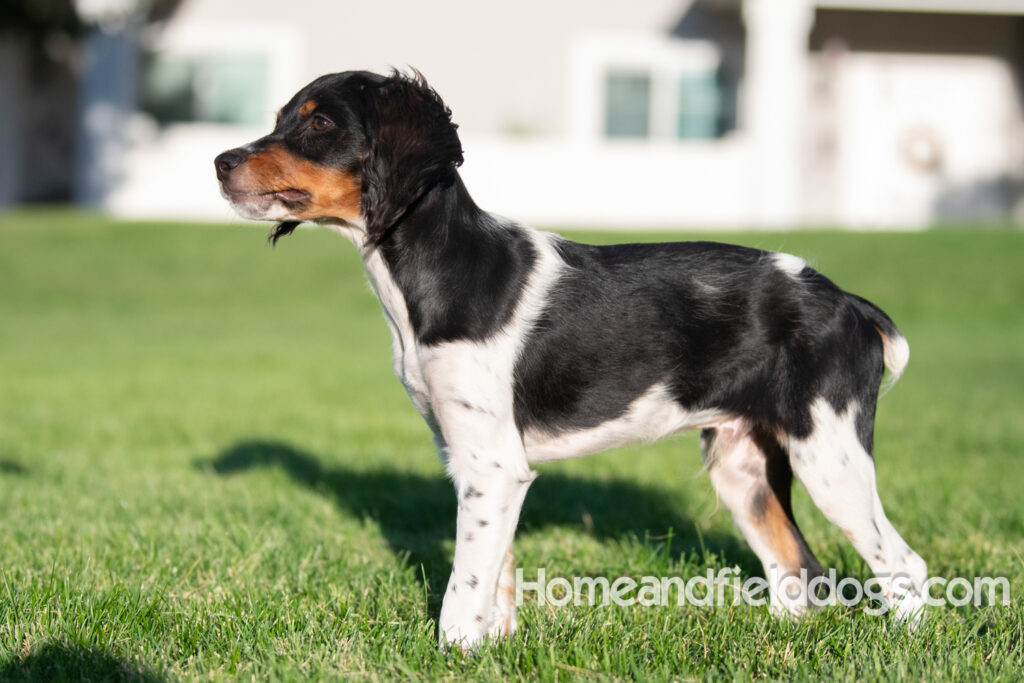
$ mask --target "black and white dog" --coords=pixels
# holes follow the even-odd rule
[[[898,378],[909,358],[907,342],[887,315],[863,298],[843,291],[796,256],[710,242],[589,246],[530,229],[486,212],[474,203],[457,173],[463,154],[450,111],[420,76],[347,72],[320,77],[298,92],[281,111],[270,135],[217,156],[215,166],[223,194],[244,218],[275,221],[274,242],[304,220],[326,225],[349,238],[361,252],[393,337],[394,370],[434,434],[459,498],[455,558],[440,617],[440,642],[469,647],[486,637],[515,630],[512,543],[522,502],[535,475],[530,466],[698,429],[710,480],[766,569],[773,609],[799,612],[809,603],[806,590],[782,584],[786,575],[823,572],[792,518],[789,494],[794,473],[829,520],[841,528],[881,581],[896,615],[915,618],[922,606],[926,567],[887,520],[876,489],[872,450],[875,406],[885,366]]]

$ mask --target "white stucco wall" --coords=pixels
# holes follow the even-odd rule
[[[218,153],[267,133],[275,110],[303,83],[325,72],[351,68],[381,69],[407,64],[419,67],[453,109],[467,154],[463,177],[482,207],[534,224],[591,227],[784,227],[803,223],[857,227],[916,227],[928,223],[951,192],[967,188],[965,196],[984,210],[985,196],[971,189],[987,179],[1021,179],[1024,125],[1017,86],[1007,60],[998,56],[846,52],[840,66],[803,85],[804,62],[821,56],[806,54],[808,9],[816,0],[785,0],[788,12],[777,11],[782,0],[746,0],[748,29],[748,68],[741,94],[741,128],[719,141],[608,141],[600,137],[601,85],[594,67],[627,51],[666,73],[685,67],[674,61],[715,62],[714,46],[665,44],[667,34],[689,4],[688,0],[646,0],[630,3],[525,1],[511,5],[458,0],[320,3],[313,0],[294,0],[284,13],[278,0],[187,0],[164,32],[152,38],[154,47],[178,52],[259,51],[271,64],[265,126],[253,128],[186,123],[159,130],[140,119],[132,126],[133,146],[125,159],[125,179],[106,204],[119,215],[154,217],[231,218],[213,177],[212,159]],[[941,139],[942,166],[925,172],[906,160],[907,132],[928,129]],[[825,74],[834,102],[825,108],[803,94]],[[816,142],[827,139],[828,156],[810,159]]]
[[[436,0],[429,2],[390,0],[324,2],[320,0],[291,0],[284,5],[278,0],[185,0],[172,22],[165,45],[200,30],[230,41],[240,28],[269,31],[263,45],[274,46],[274,32],[283,32],[288,43],[274,49],[275,58],[286,57],[294,62],[291,91],[320,74],[353,69],[384,70],[412,66],[422,71],[450,104],[462,129],[469,133],[553,135],[563,134],[568,70],[566,37],[598,31],[610,31],[647,34],[665,32],[680,17],[690,0],[631,0],[627,3],[586,0],[520,0],[514,3],[482,2],[478,0]]]
[[[890,224],[925,226],[944,210],[947,193],[964,191],[971,186],[981,186],[1014,177],[1024,178],[1021,139],[1021,109],[1015,95],[1013,75],[1006,63],[992,57],[862,54],[850,56],[838,75],[839,107],[837,165],[837,203],[833,211],[840,223],[860,227],[878,227]],[[979,204],[975,212],[982,215],[988,210]],[[971,201],[984,202],[980,195]]]
[[[624,51],[671,71],[675,59],[713,65],[717,58],[706,44],[680,48],[663,38],[688,5],[687,0],[642,0],[627,4],[568,0],[556,3],[527,0],[513,5],[454,0],[432,3],[388,2],[327,4],[305,0],[291,3],[286,17],[277,1],[187,0],[166,30],[154,37],[154,48],[182,53],[263,50],[271,64],[267,127],[277,106],[287,100],[298,87],[321,73],[355,67],[383,71],[393,64],[420,68],[453,110],[467,154],[463,174],[477,201],[484,207],[533,224],[591,227],[677,227],[682,224],[721,227],[748,225],[746,158],[741,139],[700,142],[604,142],[595,120],[602,94],[593,78],[604,57],[622,60]],[[151,217],[175,216],[226,219],[232,217],[213,180],[212,158],[219,152],[265,134],[265,129],[185,123],[158,130],[140,120],[135,128],[136,145],[125,161],[131,171],[107,204],[118,214]]]

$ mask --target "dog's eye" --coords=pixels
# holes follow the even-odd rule
[[[333,122],[325,116],[316,113],[311,120],[311,126],[316,131],[323,131],[333,126]]]

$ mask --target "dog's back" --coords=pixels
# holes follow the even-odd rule
[[[516,371],[516,416],[520,427],[556,433],[590,428],[623,414],[632,402],[655,384],[662,384],[683,409],[694,412],[716,410],[724,414],[741,415],[762,426],[805,438],[811,429],[810,406],[816,397],[825,396],[839,411],[852,401],[873,406],[883,371],[884,343],[899,344],[903,338],[886,315],[862,299],[846,293],[795,256],[712,242],[588,246],[557,239],[554,247],[567,265],[524,346]],[[869,450],[870,433],[860,435]]]

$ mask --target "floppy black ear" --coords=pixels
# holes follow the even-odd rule
[[[367,125],[370,141],[367,153],[363,161],[362,202],[369,243],[379,242],[425,192],[437,183],[450,182],[463,159],[461,144],[449,109],[418,72],[409,77],[396,71],[381,84],[365,88]]]

